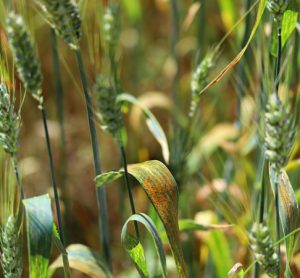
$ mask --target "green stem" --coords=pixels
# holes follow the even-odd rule
[[[95,171],[95,175],[101,174],[101,169],[99,152],[97,134],[95,125],[93,108],[91,98],[88,87],[88,83],[86,73],[84,67],[81,52],[79,48],[76,52],[76,56],[81,78],[82,85],[84,93],[89,125],[92,147],[94,162]],[[106,192],[104,187],[97,187],[96,191],[97,195],[97,201],[99,216],[99,228],[100,235],[99,235],[105,259],[107,263],[112,271],[112,267],[111,252],[109,242],[109,228],[107,207],[106,196]]]
[[[281,27],[280,25],[277,29],[277,38],[278,42],[277,55],[276,67],[275,76],[275,90],[277,98],[279,99],[279,94],[278,96],[279,89],[280,77],[280,73],[281,55],[282,42],[281,31]]]
[[[277,178],[276,176],[275,189],[275,199],[276,217],[276,237],[278,242],[280,239],[280,223],[279,206],[279,194],[278,189],[279,185],[278,178],[278,173],[276,173]],[[278,277],[280,277],[280,264],[281,260],[280,247],[280,243],[277,247],[277,253],[279,262],[278,273]]]
[[[18,186],[19,191],[20,193],[21,199],[22,201],[25,197],[23,189],[23,187],[20,176],[18,166],[16,154],[13,154],[12,157],[13,165],[16,178],[16,179]]]
[[[60,168],[60,174],[64,197],[65,201],[67,200],[66,183],[66,171],[67,167],[66,150],[66,146],[64,122],[64,94],[61,77],[61,73],[59,63],[59,59],[57,43],[57,38],[54,29],[51,29],[51,43],[52,61],[54,78],[55,96],[57,112],[57,117],[59,122],[60,132],[60,165],[59,170]]]
[[[178,86],[179,76],[179,57],[177,49],[177,46],[179,38],[179,11],[178,4],[177,0],[171,0],[172,18],[172,24],[171,43],[171,47],[172,55],[176,65],[176,73],[173,80],[172,85],[172,94],[175,107],[176,110],[179,106]]]
[[[56,208],[58,223],[59,232],[60,236],[61,242],[65,248],[65,243],[63,229],[61,213],[58,191],[57,183],[56,179],[55,174],[54,162],[52,152],[50,138],[48,129],[46,112],[44,106],[42,106],[41,111],[46,140],[48,155],[50,166],[51,180],[54,193],[55,204]]]
[[[131,210],[133,215],[136,214],[135,206],[134,204],[134,200],[129,182],[129,176],[127,166],[127,161],[126,156],[125,149],[122,143],[120,141],[119,146],[120,144],[120,149],[123,161],[123,165],[125,174],[125,181],[127,189],[130,202],[130,204]],[[140,239],[140,235],[137,222],[135,220],[134,225],[135,231],[138,239],[139,237]]]
[[[70,213],[70,208],[68,195],[68,191],[66,183],[67,175],[67,162],[65,133],[64,122],[64,93],[62,84],[60,67],[59,60],[58,48],[57,43],[57,37],[54,29],[52,27],[50,30],[51,44],[52,62],[54,81],[55,95],[57,118],[59,122],[60,136],[60,162],[59,169],[60,179],[62,191],[62,198],[65,205],[65,211],[64,216],[65,222],[65,226],[68,227],[71,216]]]
[[[48,129],[46,112],[44,106],[41,106],[41,111],[46,140],[48,155],[50,165],[50,169],[52,186],[54,194],[55,204],[57,216],[59,233],[61,242],[64,248],[65,248],[65,240],[64,236],[62,219],[60,206],[58,193],[58,189],[55,174],[54,162],[52,152],[50,138]],[[69,266],[68,257],[65,257],[63,261],[65,278],[66,277],[70,277],[70,276],[68,272]]]

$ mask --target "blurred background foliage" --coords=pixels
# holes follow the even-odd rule
[[[263,93],[272,90],[272,82],[274,57],[269,52],[272,23],[266,12],[254,38],[240,63],[234,68],[218,83],[201,96],[198,121],[190,131],[193,135],[194,145],[186,160],[185,171],[184,178],[177,176],[179,168],[171,168],[179,183],[180,195],[179,217],[193,219],[202,225],[223,224],[233,224],[233,226],[213,231],[190,231],[182,233],[182,242],[190,277],[226,277],[229,270],[237,261],[247,266],[252,262],[247,232],[256,215],[259,183],[259,154],[262,149],[262,126],[260,121]],[[170,0],[121,0],[121,37],[117,55],[122,90],[136,96],[144,106],[149,108],[157,118],[167,135],[171,134],[171,122],[174,117],[185,128],[191,98],[190,85],[192,74],[199,61],[227,35],[218,52],[217,59],[209,75],[208,81],[216,76],[235,56],[245,43],[254,24],[258,2],[248,0],[178,1],[178,24],[179,38],[175,46],[179,61],[178,65],[172,54],[172,34],[174,27]],[[92,157],[81,85],[74,54],[63,41],[59,38],[59,54],[63,79],[67,168],[65,181],[68,194],[67,203],[63,203],[63,211],[68,205],[68,217],[65,221],[68,242],[85,244],[95,249],[99,248],[97,237],[97,216]],[[22,107],[22,118],[20,158],[20,166],[26,193],[29,196],[51,192],[42,124],[34,107],[34,101],[27,97]],[[50,30],[33,1],[19,0],[11,3],[24,17],[34,36],[44,75],[43,88],[48,111],[50,131],[58,173],[62,160],[59,137],[59,126],[56,110],[51,54]],[[106,73],[110,70],[108,62],[104,57],[101,35],[101,14],[108,1],[80,0],[79,4],[83,22],[81,46],[90,84],[94,84],[97,73]],[[138,107],[122,107],[126,118],[128,163],[135,163],[153,159],[163,160],[161,148],[147,128],[141,112]],[[126,273],[132,266],[120,244],[120,232],[128,211],[125,192],[121,187],[108,186],[107,190],[112,252],[115,272],[131,278]],[[299,93],[299,71],[300,63],[299,26],[284,49],[282,95],[287,100]],[[119,169],[118,148],[110,136],[99,130],[101,157],[104,171]],[[15,81],[16,95],[19,101],[24,93],[18,80],[15,76],[4,27],[6,1],[2,0],[0,22],[1,54],[5,61],[10,79]],[[300,200],[298,147],[298,140],[291,162],[287,167],[296,194]],[[137,211],[151,213],[145,194],[139,186],[133,189]],[[175,75],[177,89],[179,93],[179,106],[173,109],[172,93]],[[300,266],[297,260],[292,265],[294,272],[300,275]],[[172,155],[172,139],[169,143]],[[295,258],[299,258],[297,247]],[[297,99],[293,105],[299,105]]]

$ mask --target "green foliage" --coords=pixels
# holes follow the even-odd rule
[[[147,268],[147,264],[144,252],[144,249],[138,238],[137,238],[128,231],[128,224],[133,221],[136,221],[144,225],[153,239],[155,246],[156,251],[159,258],[159,261],[162,273],[162,277],[167,277],[167,272],[166,259],[164,251],[162,242],[158,233],[157,229],[152,221],[150,217],[145,214],[141,213],[142,214],[136,214],[131,216],[125,223],[122,228],[121,237],[122,243],[125,249],[131,258],[137,269],[141,277],[151,277],[148,272]]]
[[[53,233],[52,227],[53,225],[53,219],[50,199],[48,195],[44,195],[35,197],[23,200],[24,205],[26,214],[26,229],[28,249],[29,265],[29,272],[30,278],[43,278],[47,277],[48,266],[50,257]]]
[[[173,254],[177,267],[180,276],[185,277],[185,265],[179,239],[178,214],[178,195],[177,186],[175,180],[170,172],[164,164],[158,161],[145,161],[147,162],[130,165],[128,167],[128,173],[138,181],[145,191],[150,201],[156,210],[163,224],[166,231]],[[103,181],[102,174],[96,177],[97,186],[103,186]],[[115,179],[119,178],[119,173],[117,172],[110,173],[110,181],[113,181],[113,175],[115,175]]]
[[[88,247],[84,245],[80,244],[73,244],[68,246],[66,250],[68,254],[69,263],[71,268],[89,276],[89,277],[96,278],[104,277],[108,278],[112,277],[112,276],[105,263],[99,255],[98,253],[92,250]],[[57,270],[64,267],[63,258],[61,254],[54,262],[50,265],[47,277],[52,277]]]

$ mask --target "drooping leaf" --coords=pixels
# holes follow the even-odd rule
[[[150,131],[160,145],[162,149],[162,152],[165,162],[168,163],[170,154],[169,153],[169,147],[167,139],[165,134],[160,124],[156,118],[149,109],[140,104],[140,102],[133,96],[129,94],[123,93],[118,96],[118,101],[126,103],[130,103],[137,106],[142,110],[144,115],[146,119],[146,123]]]
[[[134,263],[141,277],[149,277],[149,273],[148,273],[146,260],[143,247],[140,242],[135,236],[128,232],[128,224],[133,221],[137,221],[145,226],[152,237],[155,244],[155,248],[158,255],[163,277],[167,277],[167,272],[166,259],[163,247],[163,245],[156,228],[150,217],[145,214],[141,213],[142,214],[137,214],[133,215],[127,220],[123,226],[121,236],[122,243],[124,247]]]
[[[106,265],[99,255],[88,247],[84,245],[80,244],[73,244],[68,246],[66,250],[67,250],[70,267],[71,268],[87,275],[90,277],[95,278],[108,277],[112,277],[112,276]],[[57,269],[63,268],[63,259],[61,255],[50,265],[49,270],[48,277],[52,277]]]
[[[260,2],[257,13],[256,19],[249,38],[246,44],[233,60],[215,77],[212,81],[208,83],[209,84],[198,93],[200,94],[204,93],[207,89],[221,80],[227,72],[228,72],[240,61],[247,49],[251,41],[254,36],[261,20],[262,16],[264,12],[267,0],[262,0],[258,1]]]
[[[202,162],[206,159],[219,147],[226,141],[234,139],[238,136],[238,130],[236,126],[232,124],[228,123],[221,123],[212,128],[208,133],[204,135],[194,147],[188,157],[188,170],[192,173],[198,170]]]
[[[23,203],[25,207],[26,217],[26,229],[28,249],[29,265],[29,278],[42,278],[47,277],[47,271],[51,252],[52,238],[52,232],[53,218],[52,214],[51,203],[49,195],[44,195],[23,200]]]
[[[298,0],[290,0],[289,2],[288,0],[288,5],[287,9],[284,13],[282,21],[282,35],[281,33],[282,41],[282,49],[295,29],[297,24],[298,17],[300,6],[298,5],[300,5]],[[277,26],[275,22],[274,22],[272,30],[271,52],[272,56],[277,56],[277,49],[278,45],[277,36]]]
[[[180,277],[186,277],[184,260],[179,238],[178,215],[178,194],[176,182],[169,170],[163,163],[155,160],[142,163],[130,165],[128,167],[128,173],[138,181],[145,191],[152,204],[156,210],[163,224],[167,234]],[[97,186],[103,186],[102,174],[96,177]],[[123,173],[123,170],[119,171]]]
[[[275,191],[275,186],[278,185],[279,199],[279,205],[280,203],[279,210],[280,218],[284,234],[286,236],[297,228],[299,224],[299,209],[296,197],[294,191],[287,175],[286,171],[282,169],[279,173],[275,172],[271,166],[269,169],[270,175],[271,185],[272,183],[273,194]],[[286,246],[288,261],[289,262],[292,256],[295,240],[295,235],[287,237],[286,241]]]
[[[210,224],[212,225],[200,224],[195,221],[196,220],[190,219],[182,219],[180,220],[179,221],[179,229],[181,232],[188,231],[205,231],[223,229],[227,229],[233,227],[233,225],[225,224],[214,224],[216,225]]]

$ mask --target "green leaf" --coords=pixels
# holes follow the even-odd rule
[[[179,238],[178,213],[178,195],[177,186],[174,178],[166,166],[159,161],[154,160],[142,163],[130,165],[128,167],[129,174],[135,178],[140,183],[158,214],[164,226],[173,254],[180,277],[186,277],[184,260]],[[103,186],[102,180],[102,175],[98,175],[96,179],[97,186]],[[123,173],[123,169],[119,172]]]
[[[219,3],[221,12],[221,16],[223,21],[225,25],[227,30],[231,30],[233,27],[235,23],[236,19],[237,6],[234,0],[229,0],[223,1],[225,0],[219,0]]]
[[[282,23],[282,49],[295,29],[297,24],[298,16],[300,7],[299,6],[299,1],[297,0],[290,0],[288,3],[288,7],[283,16]],[[273,23],[272,33],[271,50],[271,54],[275,56],[277,56],[277,49],[278,45],[277,38],[277,25]]]
[[[67,250],[70,267],[71,268],[87,275],[90,277],[95,278],[108,277],[112,277],[112,276],[106,265],[97,253],[93,251],[85,245],[79,244],[73,244],[69,246],[68,245]],[[49,270],[48,277],[52,277],[57,269],[63,268],[63,259],[61,255],[50,265]]]
[[[214,277],[218,277],[220,278],[227,277],[228,273],[229,272],[232,265],[232,263],[229,245],[224,233],[223,233],[219,231],[212,231],[210,234],[207,242],[209,249],[214,265],[216,272]]]
[[[236,263],[230,270],[228,273],[228,277],[230,278],[234,277],[238,277],[240,278],[244,277],[244,273],[243,266],[241,263]]]
[[[123,226],[121,236],[122,243],[124,247],[134,263],[141,277],[149,277],[149,273],[148,273],[146,260],[143,247],[140,242],[135,236],[128,232],[128,224],[133,221],[136,221],[144,225],[152,236],[159,259],[163,277],[167,277],[166,257],[164,252],[163,245],[158,233],[157,229],[152,221],[150,217],[145,214],[141,213],[142,214],[137,214],[133,215],[127,220]]]
[[[299,219],[299,209],[296,197],[293,189],[291,185],[287,174],[285,170],[283,169],[278,173],[275,172],[271,166],[269,169],[270,174],[270,178],[272,186],[273,192],[274,194],[276,183],[279,187],[279,201],[280,205],[279,210],[280,218],[283,230],[285,236],[292,232],[298,227]],[[295,242],[295,234],[287,238],[285,242],[286,246],[288,261],[288,263],[291,259]]]
[[[160,124],[156,118],[149,109],[141,105],[141,104],[138,100],[138,99],[131,95],[129,94],[123,93],[118,96],[118,101],[125,103],[130,103],[137,106],[138,107],[142,110],[144,115],[146,119],[146,123],[150,131],[155,138],[157,140],[161,147],[163,156],[166,163],[168,163],[170,154],[169,153],[169,147],[167,139],[165,134]]]
[[[23,203],[25,207],[26,217],[26,229],[28,249],[29,265],[29,278],[40,278],[47,277],[47,271],[51,252],[52,236],[52,232],[53,218],[52,214],[51,203],[49,195],[44,195],[23,200]]]
[[[122,7],[123,7],[128,16],[132,23],[135,23],[141,20],[142,14],[142,9],[141,5],[140,0],[121,0]]]

